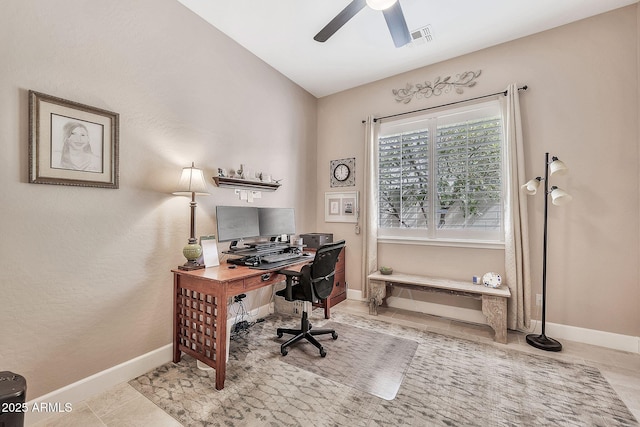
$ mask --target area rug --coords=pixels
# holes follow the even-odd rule
[[[335,329],[338,334],[338,339],[334,341],[329,335],[316,337],[327,351],[327,357],[318,358],[319,352],[311,343],[301,341],[291,347],[287,356],[282,358],[282,361],[329,379],[388,400],[394,399],[418,346],[416,341],[370,330],[330,321],[321,328]]]
[[[341,336],[334,342],[329,335],[326,344],[328,362],[336,353],[336,344],[349,336],[349,332],[340,332],[344,325],[414,341],[419,343],[395,398],[388,400],[327,377],[325,372],[315,373],[293,365],[288,358],[306,350],[293,349],[283,358],[278,350],[285,337],[278,339],[275,334],[276,327],[291,324],[292,319],[275,315],[251,327],[246,337],[232,342],[225,386],[221,391],[214,390],[215,372],[198,370],[195,360],[185,356],[179,364],[168,363],[131,381],[132,386],[185,426],[515,426],[639,426],[636,420],[596,367],[566,362],[554,358],[511,350],[508,346],[476,342],[381,322],[370,317],[351,315],[335,311],[331,320]],[[315,327],[322,327],[323,319],[312,319]],[[317,363],[326,363],[318,356]]]

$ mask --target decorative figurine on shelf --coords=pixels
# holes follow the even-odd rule
[[[236,173],[240,179],[245,179],[245,172],[246,174],[245,165],[243,164],[241,164],[239,169],[236,172]]]

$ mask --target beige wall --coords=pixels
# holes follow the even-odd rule
[[[0,198],[0,259],[2,264],[0,325],[0,370],[11,370],[27,377],[29,400],[171,343],[172,323],[172,280],[170,269],[184,262],[181,252],[189,233],[189,199],[170,195],[182,169],[194,160],[210,178],[218,167],[235,168],[241,163],[284,179],[282,187],[275,193],[265,193],[255,205],[296,207],[299,232],[312,231],[315,221],[314,179],[315,175],[316,99],[173,0],[108,1],[60,0],[4,0],[0,20]],[[120,113],[120,189],[116,190],[28,184],[28,89]],[[211,196],[199,198],[197,234],[215,233],[214,212],[218,204],[241,204],[230,189],[219,189],[210,183]]]
[[[233,168],[242,163],[284,179],[281,190],[264,194],[257,206],[295,206],[299,232],[328,231],[349,242],[347,279],[352,289],[361,289],[361,239],[352,225],[323,222],[324,191],[329,191],[328,165],[331,158],[357,157],[357,189],[362,191],[363,120],[368,114],[385,115],[503,90],[510,81],[531,86],[522,96],[529,175],[540,174],[545,150],[563,157],[572,170],[561,182],[574,196],[573,204],[550,211],[549,322],[640,336],[640,290],[638,285],[640,188],[638,118],[638,12],[634,6],[321,99],[314,98],[172,0],[144,0],[133,2],[88,2],[80,0],[4,1],[0,27],[0,178],[0,257],[3,266],[0,347],[0,367],[27,376],[29,400],[165,345],[171,342],[171,269],[184,261],[180,253],[188,233],[188,199],[170,195],[182,167],[194,160],[210,177],[218,167]],[[120,189],[114,190],[27,184],[28,89],[120,113]],[[380,245],[381,262],[403,270],[465,278],[489,270],[502,271],[502,251],[392,245]],[[478,85],[461,96],[452,94],[402,105],[394,102],[390,89],[476,68],[484,71]],[[211,196],[199,198],[197,234],[215,233],[213,213],[218,204],[240,204],[231,191],[210,186]],[[538,198],[529,205],[535,283],[540,283],[542,204]],[[440,298],[443,304],[459,304]]]
[[[359,265],[363,241],[350,226],[323,222],[323,192],[329,191],[328,164],[331,159],[356,156],[357,162],[357,189],[363,191],[363,119],[370,114],[380,116],[418,109],[505,90],[508,83],[528,84],[530,90],[521,94],[527,175],[533,177],[544,173],[544,152],[549,151],[563,159],[570,168],[570,174],[553,181],[573,193],[573,203],[565,207],[550,207],[547,321],[555,323],[640,337],[639,232],[638,73],[637,49],[638,37],[636,5],[517,40],[320,99],[318,106],[318,228],[348,239],[351,265],[346,276],[351,289],[360,289],[362,281]],[[504,272],[503,250],[491,250],[380,244],[379,248],[380,264],[392,266],[401,271],[445,276],[467,280],[473,275],[489,271]],[[408,105],[396,103],[391,91],[406,85],[464,72],[470,70],[483,70],[476,86],[459,95],[454,92],[437,97],[415,100]],[[541,293],[543,199],[538,197],[529,200],[533,293]]]

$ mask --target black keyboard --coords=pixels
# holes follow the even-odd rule
[[[268,255],[265,255],[261,257],[262,262],[269,263],[274,263],[291,259],[299,258],[301,255],[300,253],[290,252],[285,252],[281,253]]]
[[[236,258],[227,260],[227,263],[244,266],[256,266],[260,264],[260,261],[258,257],[251,256],[247,256],[247,257]]]
[[[264,263],[264,262],[259,265],[255,266],[251,266],[250,268],[261,270],[268,270],[275,269],[298,263],[299,262],[304,259],[309,259],[309,257],[304,257],[300,255],[296,258],[280,261],[272,263]]]

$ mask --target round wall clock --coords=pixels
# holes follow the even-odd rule
[[[355,158],[348,158],[346,159],[332,160],[330,163],[330,183],[331,187],[338,187],[355,186]]]

